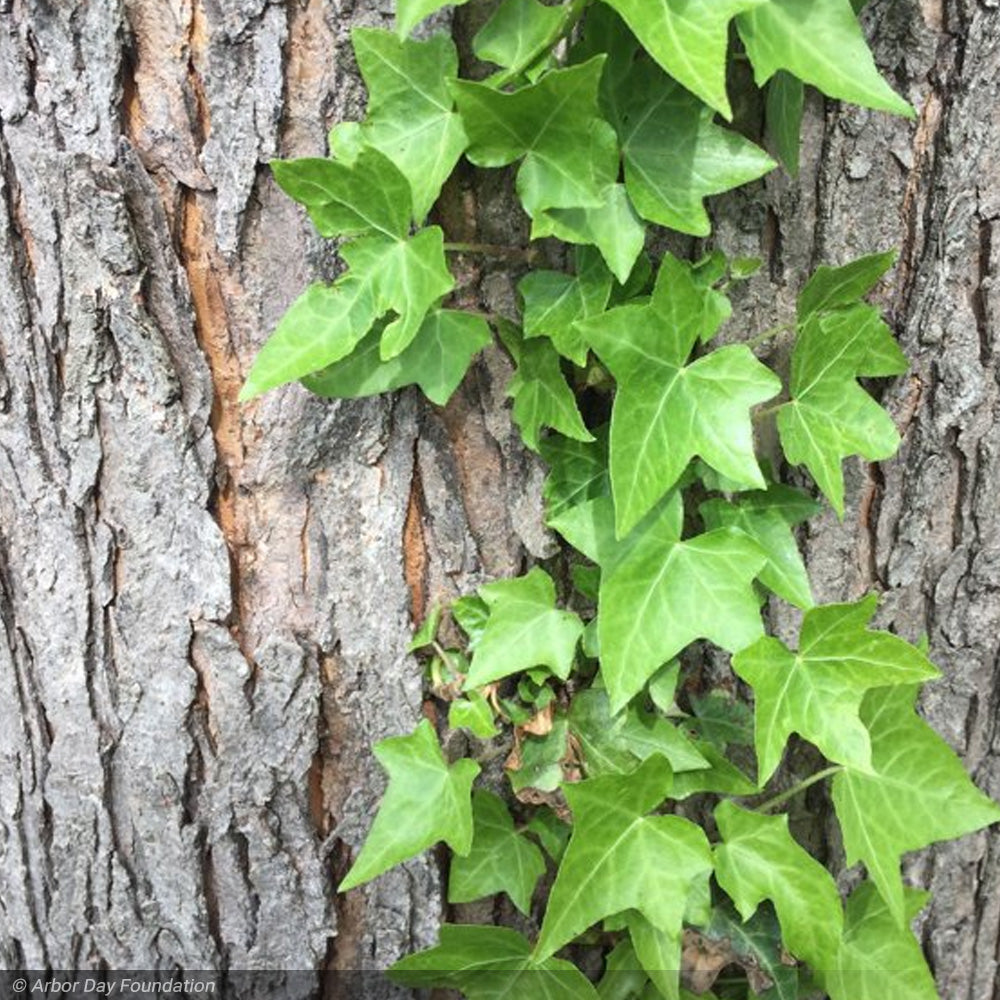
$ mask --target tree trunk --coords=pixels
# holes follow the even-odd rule
[[[421,710],[421,672],[405,651],[411,629],[435,599],[451,597],[552,551],[540,521],[540,468],[519,449],[502,402],[507,362],[489,351],[444,411],[408,391],[393,398],[327,404],[291,386],[244,407],[235,398],[252,356],[289,302],[311,278],[332,274],[336,259],[269,179],[268,158],[323,154],[328,126],[362,114],[363,96],[348,49],[351,24],[386,24],[390,3],[316,0],[0,0],[0,963],[9,968],[373,969],[433,940],[443,904],[436,858],[421,857],[344,899],[332,891],[367,829],[383,784],[369,744],[411,729]],[[905,442],[900,458],[879,467],[849,466],[852,505],[842,524],[826,517],[805,540],[821,599],[852,597],[871,587],[887,592],[885,621],[911,640],[925,631],[947,678],[928,694],[927,714],[967,759],[984,791],[1000,796],[998,637],[1000,443],[996,439],[995,301],[989,297],[991,226],[1000,214],[1000,11],[985,0],[874,0],[867,19],[882,63],[922,110],[917,124],[813,101],[807,116],[801,178],[774,175],[758,190],[718,201],[715,242],[731,253],[765,253],[769,266],[736,303],[763,321],[786,312],[808,267],[899,245],[897,284],[884,300],[915,366],[888,394]],[[916,867],[937,892],[924,935],[947,1000],[994,1000],[1000,928],[1000,836],[984,834],[928,854]],[[441,210],[453,238],[497,240],[503,190],[452,188]],[[510,279],[499,273],[463,275],[463,293],[502,309],[511,299]]]

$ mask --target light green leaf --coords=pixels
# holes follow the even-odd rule
[[[753,67],[756,84],[761,87],[779,70],[785,70],[831,97],[911,117],[915,115],[910,105],[892,90],[879,73],[849,0],[812,0],[808,4],[797,0],[768,0],[736,18],[738,29]]]
[[[562,762],[567,756],[568,723],[565,716],[556,715],[550,732],[543,737],[524,736],[521,741],[517,768],[512,766],[508,760],[508,777],[515,795],[529,789],[535,789],[544,792],[554,792],[563,780]]]
[[[536,0],[504,0],[473,39],[473,49],[478,59],[507,68],[523,66],[553,38],[564,22],[565,12],[564,7],[543,5]]]
[[[666,72],[709,106],[727,118],[731,118],[731,110],[726,91],[726,62],[730,21],[737,15],[758,6],[764,0],[674,0],[604,0],[619,12],[645,48]]]
[[[683,714],[676,704],[676,693],[680,678],[680,662],[675,660],[658,670],[648,682],[648,693],[651,700],[658,710],[669,717]]]
[[[680,992],[681,947],[682,941],[680,933],[665,932],[656,927],[639,912],[632,909],[626,918],[630,939],[640,964],[652,981],[659,996],[665,1000],[679,1000]]]
[[[637,60],[621,84],[628,96],[620,100],[620,116],[614,121],[624,155],[626,191],[638,214],[649,221],[693,235],[707,236],[712,226],[703,203],[705,198],[747,184],[772,170],[777,165],[763,150],[737,133],[714,124],[714,111],[659,71],[652,63]]]
[[[515,373],[508,386],[507,393],[513,400],[512,416],[520,429],[522,438],[528,447],[536,451],[540,448],[539,432],[544,427],[549,427],[568,437],[584,442],[594,440],[583,421],[578,409],[576,399],[561,370],[559,354],[547,339],[523,340],[519,329],[504,320],[498,327],[501,338],[517,366]]]
[[[723,841],[714,848],[716,877],[721,887],[732,899],[744,920],[750,919],[765,898],[773,903],[780,923],[784,945],[795,956],[820,972],[832,968],[838,953],[843,925],[843,913],[838,890],[832,876],[791,837],[786,815],[768,816],[742,809],[730,801],[723,801],[716,807],[714,815]]]
[[[576,614],[555,608],[555,589],[552,578],[537,566],[523,577],[499,581],[481,587],[478,592],[491,611],[484,630],[475,647],[465,689],[478,688],[490,682],[536,666],[546,666],[558,677],[565,679],[572,668],[578,642],[584,626]]]
[[[688,358],[698,338],[710,337],[718,327],[721,295],[695,282],[690,267],[668,254],[663,259],[651,302],[644,306],[626,305],[579,324],[582,333],[619,382],[611,420],[610,467],[618,535],[626,535],[673,485],[696,454],[723,475],[753,486],[765,486],[755,455],[749,408],[779,393],[781,381],[742,345],[723,347],[687,365]]]
[[[594,687],[578,692],[573,698],[569,714],[570,729],[581,749],[587,777],[597,777],[607,774],[627,774],[637,769],[640,764],[654,754],[662,755],[670,764],[674,772],[703,769],[710,766],[693,744],[666,719],[632,705],[616,715],[611,714],[607,693]]]
[[[804,86],[800,80],[788,73],[779,70],[767,85],[765,119],[766,133],[769,143],[791,176],[798,177],[800,158],[800,141],[804,99]]]
[[[839,267],[819,266],[803,288],[798,298],[797,311],[800,322],[804,321],[812,315],[826,310],[852,306],[876,286],[881,278],[892,268],[897,258],[895,250],[863,257]]]
[[[395,982],[418,988],[441,987],[460,990],[471,1000],[599,1000],[595,988],[571,962],[550,958],[540,961],[532,954],[531,945],[518,933],[505,927],[478,925],[445,925],[441,927],[439,943],[436,947],[401,959],[388,972]]]
[[[603,190],[601,203],[595,207],[573,208],[554,208],[534,216],[530,238],[537,239],[553,236],[565,242],[576,244],[589,244],[597,247],[616,279],[623,283],[627,280],[644,246],[646,230],[634,209],[623,184],[617,183],[608,186]]]
[[[597,253],[583,246],[576,253],[576,275],[570,275],[560,272],[541,270],[529,272],[517,285],[524,303],[523,324],[526,338],[549,337],[558,352],[582,368],[586,363],[588,346],[574,324],[578,321],[603,312],[610,296],[613,278]]]
[[[862,304],[846,310],[810,316],[801,328],[793,353],[790,386],[791,400],[778,410],[777,424],[784,453],[790,464],[804,464],[838,513],[844,514],[844,486],[840,460],[855,453],[875,462],[894,455],[900,438],[892,419],[856,381],[857,376],[894,376],[907,370],[907,362],[876,309]]]
[[[303,384],[312,392],[325,397],[354,398],[375,395],[417,383],[429,399],[442,407],[461,382],[473,357],[492,340],[489,328],[483,318],[459,311],[435,310],[428,314],[412,342],[396,357],[384,362],[380,356],[381,327],[374,327],[349,356],[320,371],[303,377]]]
[[[837,964],[823,979],[831,1000],[885,1000],[891,996],[913,1000],[939,1000],[939,996],[919,943],[907,926],[900,927],[871,883],[862,883],[847,900],[845,933]],[[906,922],[911,921],[926,903],[929,893],[906,889],[903,902]]]
[[[524,158],[517,177],[517,191],[530,217],[550,208],[599,207],[604,201],[604,190],[617,178],[618,152],[613,128],[598,115],[597,94],[604,58],[598,57],[580,65],[547,73],[539,82],[508,94],[494,89],[488,85],[469,81],[449,81],[470,141],[467,156],[476,166],[502,167]]]
[[[477,691],[470,691],[467,697],[452,701],[449,706],[448,723],[450,729],[466,728],[475,736],[481,739],[489,739],[497,735],[499,731],[495,723],[492,709],[484,696]]]
[[[743,494],[734,502],[715,498],[700,505],[699,510],[706,526],[710,530],[722,527],[735,527],[742,530],[757,542],[767,555],[767,562],[760,574],[760,581],[777,595],[803,609],[811,607],[813,603],[809,579],[792,528],[815,514],[819,508],[815,502],[800,491],[785,486],[772,484],[764,491]]]
[[[730,651],[742,649],[763,633],[758,604],[751,583],[766,561],[763,550],[739,529],[721,529],[681,541],[683,510],[679,495],[671,494],[623,541],[615,541],[610,499],[591,500],[549,521],[571,544],[602,565],[599,624],[602,674],[615,712],[637,694],[654,671],[697,638],[705,638]]]
[[[396,0],[396,26],[398,36],[402,39],[406,38],[419,23],[445,6],[461,6],[469,0]]]
[[[706,881],[711,868],[711,851],[702,829],[678,816],[646,815],[670,795],[671,775],[669,765],[660,756],[652,756],[629,776],[609,776],[563,786],[574,817],[574,831],[551,892],[535,952],[538,958],[548,957],[601,918],[629,909],[639,910],[652,924],[665,933],[679,936],[689,895],[695,882]]]
[[[505,892],[522,913],[529,913],[532,896],[536,883],[545,870],[545,861],[539,848],[515,831],[513,820],[502,800],[489,792],[478,790],[473,793],[474,831],[471,850],[466,856],[452,856],[447,900],[451,903],[462,903]]]
[[[456,854],[468,854],[472,844],[473,820],[470,794],[472,783],[481,768],[474,760],[462,759],[449,767],[444,758],[435,733],[429,721],[424,718],[411,735],[383,740],[374,746],[374,754],[389,776],[389,784],[363,849],[337,890],[343,892],[375,877],[402,861],[414,856],[441,840],[445,841]]]
[[[938,671],[916,647],[889,633],[865,628],[876,610],[877,598],[871,595],[855,603],[818,606],[806,612],[801,629],[799,651],[795,654],[776,638],[763,638],[733,657],[733,670],[754,689],[757,751],[760,783],[764,784],[778,766],[788,737],[793,731],[816,745],[828,759],[872,773],[871,748],[868,731],[858,714],[866,691],[881,686],[916,683],[938,676]]]
[[[246,401],[272,388],[308,375],[349,355],[376,321],[378,315],[377,298],[378,274],[347,274],[332,285],[316,283],[307,288],[284,314],[275,330],[259,351],[239,396],[240,401]]]
[[[835,777],[832,790],[834,804],[843,835],[848,865],[863,861],[897,925],[903,926],[905,914],[903,883],[900,874],[900,856],[942,840],[956,838],[1000,821],[1000,807],[974,787],[961,761],[938,734],[914,713],[915,686],[872,690],[862,702],[860,716],[870,735],[872,753],[870,774],[849,768]]]
[[[413,652],[432,645],[435,641],[442,617],[442,608],[439,604],[435,604],[426,616],[407,647],[407,652]]]
[[[319,233],[324,236],[355,235],[372,231],[394,238],[404,238],[408,232],[412,214],[412,199],[409,182],[393,161],[375,148],[363,148],[350,164],[331,159],[311,158],[272,161],[270,166],[275,179],[283,191],[306,208]]]
[[[442,229],[436,226],[425,228],[407,240],[391,240],[381,237],[362,238],[342,248],[341,255],[353,273],[370,275],[377,294],[376,306],[380,316],[392,309],[399,317],[389,323],[383,332],[380,345],[380,356],[385,361],[399,355],[415,338],[428,312],[435,303],[453,289],[455,283],[445,260]]]
[[[362,126],[362,140],[384,153],[406,177],[412,190],[414,218],[419,224],[431,208],[467,144],[466,136],[445,79],[458,75],[458,58],[454,43],[447,35],[439,34],[426,41],[401,40],[388,31],[355,27],[351,34],[358,64],[367,87],[369,96],[366,119]]]

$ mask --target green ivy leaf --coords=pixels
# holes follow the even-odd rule
[[[536,215],[532,224],[531,239],[554,237],[568,243],[593,245],[597,248],[617,280],[623,283],[627,280],[643,249],[647,229],[634,209],[623,184],[609,184],[604,190],[600,204],[594,207],[570,208],[554,208]]]
[[[557,863],[564,854],[571,832],[571,826],[562,820],[552,809],[543,806],[535,811],[527,826],[527,830],[536,836],[547,854]]]
[[[552,435],[540,442],[540,454],[549,467],[549,473],[542,491],[547,504],[548,523],[553,524],[562,514],[590,500],[610,495],[610,483],[607,464],[607,438],[606,427],[596,431],[595,440],[588,442]]]
[[[388,360],[400,354],[415,338],[428,312],[435,303],[453,289],[455,283],[445,261],[442,230],[435,226],[423,229],[407,240],[389,240],[382,237],[361,238],[342,248],[341,255],[355,274],[370,275],[377,297],[376,308],[380,316],[391,310],[399,317],[387,325],[381,337],[380,353],[382,360]]]
[[[599,624],[601,670],[614,712],[638,693],[654,671],[697,638],[705,638],[730,651],[741,649],[763,633],[759,609],[751,582],[765,563],[765,555],[755,542],[738,529],[724,528],[682,541],[683,507],[678,494],[671,494],[623,541],[615,541],[610,499],[591,500],[550,522],[571,544],[602,565]]]
[[[939,996],[919,943],[907,926],[900,927],[872,884],[866,882],[857,888],[847,900],[845,933],[836,966],[823,980],[831,1000],[884,1000],[888,997],[904,997],[908,1000],[939,1000]],[[905,924],[913,919],[926,903],[929,893],[906,889],[903,897]]]
[[[563,780],[562,760],[567,756],[568,723],[564,715],[556,715],[551,731],[542,737],[526,736],[521,739],[518,766],[512,767],[508,764],[508,776],[513,790],[517,795],[531,788],[543,792],[554,792]]]
[[[460,990],[471,1000],[597,1000],[598,996],[594,987],[571,962],[552,958],[539,961],[532,953],[531,945],[517,932],[504,927],[444,924],[441,928],[438,946],[401,959],[389,971],[390,978],[399,983],[418,988],[440,987]]]
[[[756,743],[760,783],[765,784],[779,764],[789,735],[794,731],[817,746],[828,759],[872,773],[871,748],[868,732],[859,715],[862,700],[869,689],[887,685],[911,684],[939,676],[939,672],[918,649],[893,634],[866,629],[878,603],[874,594],[855,603],[825,605],[808,610],[803,619],[798,653],[791,652],[780,640],[768,637],[735,654],[732,669],[753,688],[755,696]]]
[[[352,163],[322,158],[304,158],[286,161],[276,160],[269,163],[275,179],[286,194],[306,207],[313,222],[320,234],[327,237],[356,235],[373,231],[395,239],[402,239],[407,235],[413,213],[410,185],[406,177],[389,158],[377,149],[367,147],[361,149]]]
[[[867,694],[861,706],[861,719],[870,734],[872,755],[870,774],[850,767],[835,777],[832,790],[834,804],[843,835],[848,865],[862,860],[898,926],[905,925],[904,891],[899,868],[901,855],[942,840],[956,838],[1000,821],[1000,807],[974,787],[956,753],[914,711],[917,687],[875,689]]]
[[[728,800],[716,806],[714,814],[723,842],[714,848],[716,879],[734,902],[744,920],[750,919],[765,898],[773,903],[780,923],[784,944],[794,955],[820,972],[834,967],[840,944],[843,916],[839,892],[831,875],[791,837],[786,815],[768,816],[742,809]]]
[[[448,897],[449,903],[463,903],[505,892],[522,913],[528,914],[535,885],[545,870],[545,861],[539,848],[515,831],[513,820],[502,800],[489,792],[478,790],[472,794],[474,829],[471,851],[465,856],[452,857],[449,880]]]
[[[293,303],[258,354],[239,397],[243,401],[276,386],[315,373],[349,356],[380,317],[392,310],[399,315],[382,329],[379,351],[383,361],[402,353],[418,334],[432,305],[451,290],[455,283],[445,263],[442,230],[432,226],[405,240],[378,235],[361,238],[343,247],[340,253],[351,269],[333,284],[314,283]]]
[[[546,666],[558,677],[565,679],[572,668],[578,642],[584,626],[576,614],[555,608],[555,588],[551,577],[537,566],[523,577],[495,582],[481,587],[478,592],[491,611],[484,630],[475,647],[465,689],[478,688],[490,682],[536,666]]]
[[[470,691],[467,697],[454,700],[449,704],[448,725],[450,729],[466,728],[475,736],[481,739],[489,739],[497,735],[499,731],[495,723],[493,711],[485,697],[477,691]]]
[[[779,393],[781,380],[755,358],[745,345],[725,346],[687,365],[687,360],[697,340],[713,335],[724,312],[724,297],[696,283],[690,267],[668,254],[664,258],[650,304],[644,306],[626,305],[579,324],[582,333],[619,382],[611,419],[610,466],[618,534],[626,535],[672,486],[697,454],[722,474],[753,486],[765,486],[755,455],[749,408]]]
[[[767,85],[765,118],[766,134],[772,147],[791,176],[798,177],[800,160],[800,141],[804,99],[804,87],[801,80],[779,69]]]
[[[688,719],[688,726],[696,731],[703,738],[725,750],[728,745],[749,746],[753,744],[753,720],[750,708],[731,694],[721,690],[715,690],[702,697],[691,696],[690,700],[694,718]]]
[[[675,773],[673,795],[675,799],[682,800],[692,795],[708,792],[715,794],[738,796],[753,795],[759,793],[759,786],[751,780],[730,761],[713,743],[703,740],[694,740],[693,745],[709,764],[710,768],[693,771]]]
[[[854,305],[877,285],[879,281],[894,265],[897,257],[895,250],[863,257],[839,267],[819,266],[804,286],[798,298],[797,311],[800,323],[820,312]]]
[[[519,330],[511,323],[502,320],[498,327],[501,339],[518,367],[506,390],[513,401],[512,417],[520,428],[522,439],[529,448],[538,452],[540,446],[539,435],[541,428],[549,427],[568,437],[584,442],[593,440],[580,415],[575,397],[561,371],[559,354],[547,339],[523,340]]]
[[[707,768],[709,764],[692,743],[667,720],[632,705],[616,715],[611,714],[607,693],[594,687],[578,692],[573,698],[568,717],[571,731],[580,746],[587,777],[597,777],[607,774],[627,774],[637,769],[640,764],[654,754],[662,755],[670,764],[673,771],[678,772]]]
[[[671,793],[671,771],[665,759],[653,755],[630,775],[601,777],[563,787],[574,817],[574,831],[554,883],[535,952],[540,959],[549,956],[600,919],[627,909],[637,909],[660,931],[679,936],[687,902],[695,883],[706,881],[711,868],[710,846],[701,828],[678,816],[647,815]]]
[[[469,0],[396,0],[396,21],[397,35],[404,40],[420,22],[445,6],[461,6]]]
[[[760,574],[760,582],[780,597],[803,609],[811,607],[813,602],[808,576],[792,528],[815,514],[819,508],[818,504],[802,492],[786,486],[771,484],[766,491],[753,492],[742,495],[734,502],[715,498],[700,505],[699,510],[707,529],[736,526],[756,541],[767,555],[767,562]]]
[[[524,303],[523,318],[525,338],[547,336],[560,354],[582,367],[586,364],[588,346],[574,324],[579,320],[603,313],[607,305],[612,287],[613,279],[598,253],[584,246],[576,252],[576,275],[544,270],[530,272],[517,284]]]
[[[741,921],[732,908],[725,904],[715,907],[703,933],[708,939],[727,945],[739,963],[748,969],[755,968],[761,970],[773,984],[760,995],[761,1000],[799,1000],[804,994],[800,992],[798,968],[783,963],[778,923],[773,911],[766,903],[748,921]]]
[[[524,65],[554,37],[564,22],[565,12],[563,7],[543,5],[536,0],[504,0],[473,39],[473,51],[480,60],[493,63],[504,68],[511,68]]]
[[[844,514],[844,486],[840,460],[855,453],[875,462],[894,455],[900,438],[892,419],[856,381],[856,377],[897,375],[907,370],[907,361],[875,308],[859,304],[851,309],[810,316],[802,326],[793,352],[790,386],[791,400],[778,410],[777,422],[782,448],[790,464],[804,464],[838,513]]]
[[[754,69],[755,82],[761,87],[779,70],[785,70],[831,97],[910,117],[915,115],[910,105],[892,90],[879,73],[849,0],[817,0],[804,4],[798,0],[768,0],[736,18],[738,29]]]
[[[532,218],[545,209],[558,208],[598,207],[604,202],[603,190],[616,179],[619,152],[612,127],[598,115],[597,95],[604,59],[599,56],[582,65],[547,73],[538,83],[507,94],[484,84],[467,81],[448,81],[470,140],[467,156],[476,166],[502,167],[524,158],[517,176],[517,191],[526,210]]]
[[[436,603],[426,616],[407,647],[407,651],[411,653],[432,645],[436,639],[442,616],[442,607]]]
[[[603,975],[597,986],[597,990],[600,1000],[634,1000],[641,995],[643,989],[649,981],[649,977],[642,968],[631,941],[624,937],[606,957]]]
[[[473,819],[470,795],[472,783],[481,768],[476,762],[463,758],[449,768],[430,722],[424,718],[411,735],[381,740],[374,748],[375,755],[389,776],[389,784],[361,853],[338,888],[340,893],[372,879],[400,862],[416,855],[442,839],[458,854],[468,854],[472,843]]]
[[[492,340],[489,327],[481,317],[458,311],[436,310],[428,314],[410,345],[394,358],[384,362],[380,356],[381,328],[374,327],[349,356],[320,371],[302,378],[303,384],[312,392],[321,396],[339,398],[356,398],[384,393],[416,383],[431,401],[440,406],[445,405],[463,378],[473,357]]]
[[[691,235],[707,236],[712,228],[703,203],[705,198],[747,184],[772,170],[777,165],[764,151],[738,133],[715,125],[713,110],[694,97],[649,62],[637,60],[621,83],[627,97],[620,99],[618,117],[614,120],[624,156],[626,192],[642,218]]]
[[[682,944],[681,934],[663,931],[656,927],[639,912],[633,909],[627,913],[626,921],[630,939],[640,966],[652,980],[654,989],[643,995],[643,1000],[658,998],[665,1000],[678,1000],[684,994],[680,989],[680,976]]]
[[[384,153],[406,177],[412,190],[414,218],[420,223],[439,196],[443,184],[451,174],[467,143],[465,132],[444,79],[458,75],[458,58],[454,43],[447,35],[439,34],[426,41],[400,40],[391,33],[375,29],[354,28],[351,34],[358,65],[368,89],[369,97],[366,120],[362,127],[363,141]]]
[[[732,116],[726,89],[726,62],[730,21],[737,15],[750,10],[767,0],[689,0],[681,4],[673,0],[604,0],[621,15],[645,48],[667,73],[713,109],[728,119]]]

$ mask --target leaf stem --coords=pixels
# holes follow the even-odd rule
[[[431,646],[433,650],[455,677],[460,677],[465,676],[457,668],[449,654],[436,639],[431,642]]]
[[[844,770],[842,765],[831,765],[802,780],[787,790],[756,807],[757,812],[769,812],[783,804],[790,799],[817,783]]]
[[[563,19],[553,32],[544,40],[530,50],[518,63],[493,77],[490,81],[495,88],[499,89],[514,80],[527,70],[560,42],[567,37],[579,21],[591,0],[571,0],[566,7]]]
[[[786,321],[770,328],[744,342],[751,349],[764,343],[784,333],[794,331],[798,325],[795,321]]]

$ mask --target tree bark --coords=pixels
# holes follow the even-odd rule
[[[361,969],[383,967],[403,952],[431,944],[443,906],[436,858],[419,858],[343,899],[332,890],[366,833],[383,783],[369,744],[412,728],[421,711],[421,673],[405,647],[432,601],[450,597],[553,551],[541,524],[540,467],[519,448],[504,407],[505,359],[488,350],[447,409],[435,409],[410,390],[388,399],[328,404],[290,386],[244,407],[235,398],[255,350],[307,281],[335,273],[336,259],[269,179],[269,158],[323,154],[327,127],[364,110],[347,38],[352,24],[387,24],[391,4],[319,0],[0,0],[0,963],[9,968]],[[915,367],[886,393],[905,440],[900,457],[880,466],[848,465],[850,508],[843,522],[826,516],[804,541],[822,600],[885,591],[884,622],[912,640],[925,631],[945,676],[924,701],[929,717],[966,758],[983,790],[1000,797],[998,444],[991,230],[1000,213],[1000,10],[986,0],[873,0],[867,20],[880,62],[921,112],[916,124],[810,99],[801,177],[771,176],[762,187],[717,201],[715,243],[731,253],[764,253],[766,272],[736,294],[761,326],[786,314],[808,268],[899,245],[895,284],[882,297]],[[1000,837],[993,832],[928,852],[913,868],[937,893],[923,930],[947,1000],[994,1000],[1000,932]],[[440,211],[454,239],[507,240],[504,188],[491,181],[450,188]],[[500,311],[512,304],[511,278],[498,271],[463,274],[460,295]]]

